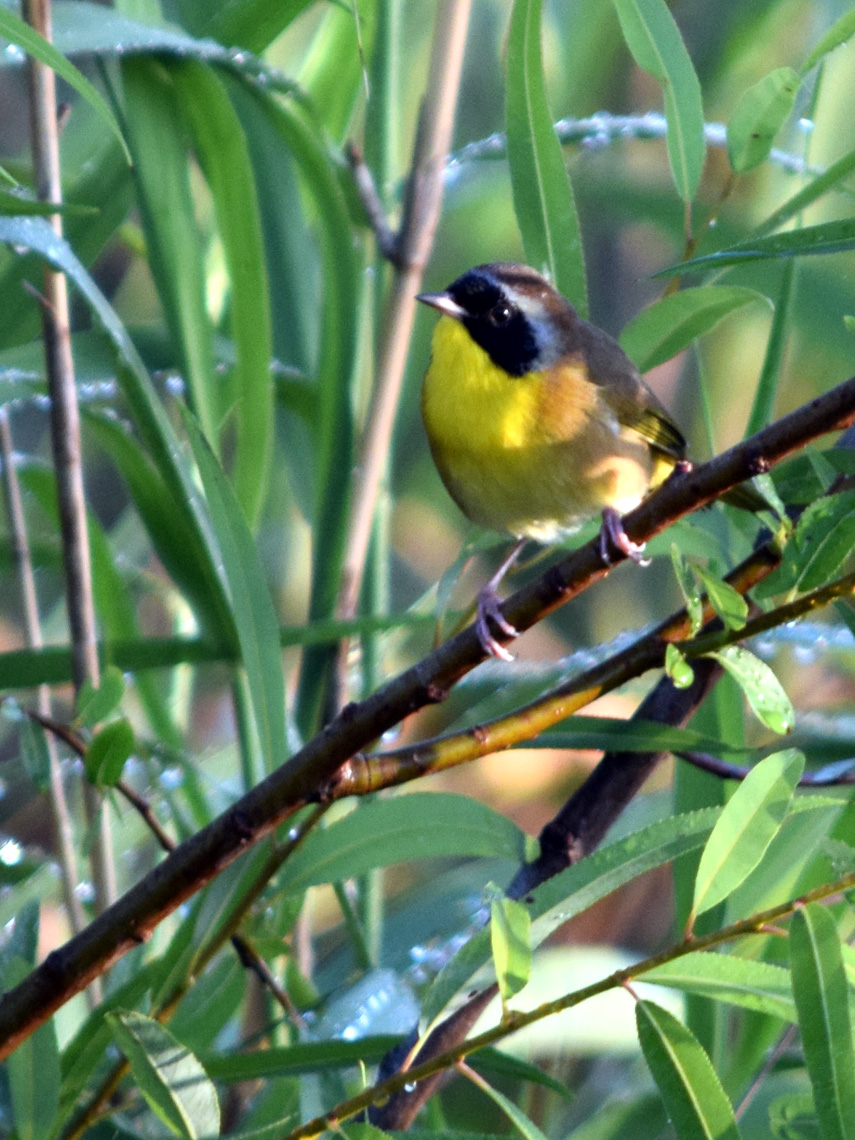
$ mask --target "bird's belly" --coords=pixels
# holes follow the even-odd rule
[[[610,447],[597,454],[591,446],[596,440],[555,443],[489,451],[460,449],[448,450],[434,456],[445,485],[463,512],[478,525],[547,543],[575,530],[608,505],[623,513],[637,505],[650,487],[652,464],[649,449],[643,442],[621,441],[612,436]]]

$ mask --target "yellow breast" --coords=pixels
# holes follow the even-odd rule
[[[433,457],[448,491],[466,515],[479,525],[547,542],[577,528],[608,504],[623,512],[638,504],[651,484],[654,465],[649,446],[638,434],[621,426],[604,401],[602,388],[588,380],[583,363],[570,360],[551,370],[514,377],[497,367],[458,321],[442,315],[434,332],[431,361],[422,391],[422,411]]]

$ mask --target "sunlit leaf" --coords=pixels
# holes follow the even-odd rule
[[[639,66],[657,79],[662,86],[668,128],[667,141],[671,169],[678,192],[685,202],[691,202],[697,192],[703,169],[705,154],[704,121],[700,84],[678,28],[664,0],[614,0],[626,42]]]
[[[532,959],[531,934],[531,921],[527,907],[522,903],[501,894],[491,899],[490,907],[491,919],[490,925],[492,954],[501,997],[505,1003],[526,986],[530,978]]]
[[[173,1133],[188,1140],[219,1135],[220,1113],[215,1089],[197,1058],[163,1026],[153,1019],[131,1011],[118,1011],[107,1015],[107,1020],[116,1041],[130,1064],[133,1077],[151,1109]]]
[[[741,646],[729,646],[711,654],[739,684],[752,710],[761,722],[773,731],[782,735],[792,731],[795,719],[792,703],[774,673],[765,663]]]
[[[794,993],[806,1063],[813,1088],[816,1110],[825,1140],[851,1140],[855,1123],[855,1059],[849,1001],[849,992],[842,959],[840,939],[832,915],[820,904],[810,904],[795,911],[790,926],[790,959]]]
[[[728,153],[733,170],[738,173],[748,171],[765,160],[783,123],[791,112],[800,86],[800,77],[792,68],[782,67],[771,72],[745,92],[736,107],[728,123],[727,136]]]
[[[643,373],[671,358],[689,346],[694,340],[710,331],[726,316],[748,304],[759,301],[769,305],[768,299],[758,292],[749,288],[712,285],[688,289],[663,298],[644,310],[625,326],[620,336],[621,346]]]
[[[649,1002],[637,1002],[636,1019],[639,1038],[644,1056],[662,1097],[672,1125],[679,1140],[737,1140],[740,1134],[731,1105],[708,1056],[692,1032],[667,1011]]]
[[[753,767],[726,804],[702,853],[696,877],[693,906],[693,914],[697,915],[713,907],[730,895],[760,862],[788,812],[795,788],[804,770],[805,759],[802,753],[792,749],[770,755]]]

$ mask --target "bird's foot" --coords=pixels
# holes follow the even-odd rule
[[[514,657],[491,633],[490,622],[509,638],[516,638],[519,634],[518,630],[503,617],[500,608],[500,600],[492,584],[488,583],[479,593],[477,603],[476,631],[481,645],[488,654],[508,662],[513,661]]]
[[[599,551],[603,560],[607,565],[611,565],[611,558],[609,554],[609,542],[613,545],[638,565],[645,566],[650,564],[650,560],[643,557],[645,545],[636,543],[628,537],[623,527],[620,516],[614,508],[606,507],[603,511],[603,521],[599,538]]]

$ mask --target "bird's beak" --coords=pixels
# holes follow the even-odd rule
[[[457,320],[461,320],[467,315],[465,309],[460,305],[447,293],[425,293],[417,295],[417,300],[436,309],[441,313]]]

